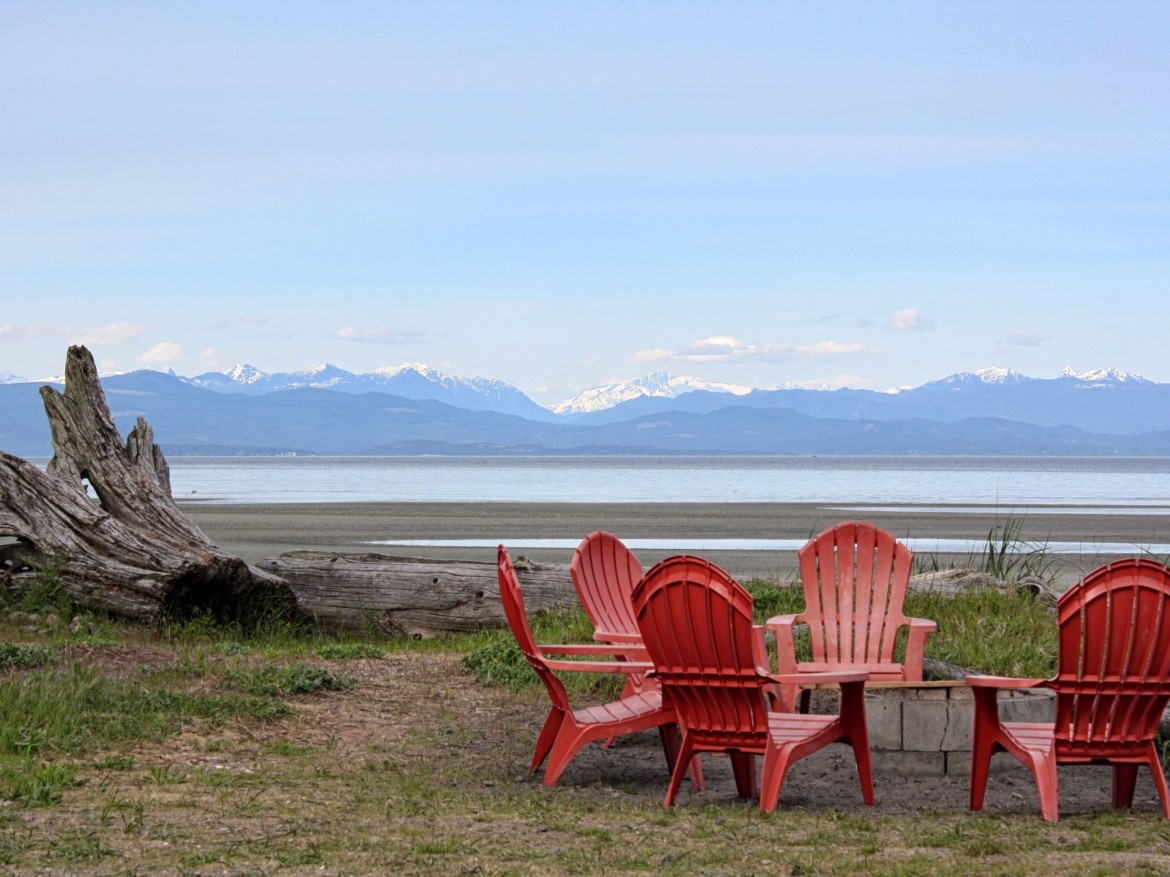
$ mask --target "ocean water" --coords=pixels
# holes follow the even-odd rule
[[[315,503],[376,501],[643,502],[811,502],[829,504],[960,506],[1014,510],[1042,507],[1071,512],[1086,508],[1122,514],[1170,508],[1170,458],[805,457],[545,457],[539,458],[353,457],[171,457],[172,494],[180,500],[232,503]]]

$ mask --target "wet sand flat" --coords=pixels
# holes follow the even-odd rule
[[[1095,547],[1103,543],[1121,543],[1127,556],[1142,554],[1142,547],[1170,542],[1170,516],[1161,513],[1119,514],[1087,507],[1073,513],[1034,509],[1023,515],[990,508],[893,506],[879,510],[843,505],[765,503],[624,504],[475,502],[398,503],[243,504],[183,503],[182,507],[218,546],[251,562],[295,550],[380,553],[438,559],[494,559],[494,547],[407,547],[369,544],[385,540],[474,539],[498,543],[536,538],[578,540],[593,530],[604,529],[626,539],[771,539],[804,540],[827,526],[850,519],[871,521],[901,538],[986,540],[990,531],[1011,522],[1020,526],[1020,537],[1033,543],[1072,542],[1084,544],[1083,553],[1054,555],[1055,571],[1068,583],[1110,558]],[[739,578],[790,578],[796,567],[795,551],[713,551],[702,553]],[[572,548],[525,548],[517,551],[537,561],[568,563]],[[651,563],[679,550],[638,550],[643,563]],[[938,556],[941,566],[967,566],[968,554]]]

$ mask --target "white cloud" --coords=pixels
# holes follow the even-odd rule
[[[431,333],[419,330],[400,330],[383,327],[368,329],[362,329],[352,326],[347,326],[338,331],[335,336],[339,340],[386,345],[390,346],[407,345],[426,341]]]
[[[796,353],[805,358],[822,359],[866,353],[872,353],[876,351],[857,342],[849,343],[830,341],[823,341],[812,344],[798,345],[795,349]]]
[[[69,332],[67,328],[40,323],[27,325],[19,325],[8,323],[0,324],[0,341],[7,340],[17,340],[50,335],[63,335]]]
[[[126,343],[135,340],[148,332],[149,328],[140,324],[128,322],[106,324],[105,326],[85,328],[78,337],[82,344],[107,344],[114,345]]]
[[[1016,346],[1021,347],[1036,346],[1048,340],[1048,336],[1035,335],[1023,329],[1013,329],[1002,336],[999,342],[1001,346]]]
[[[630,359],[631,363],[650,363],[672,359],[677,355],[671,351],[659,348],[636,352]]]
[[[197,356],[200,362],[207,368],[217,368],[221,363],[221,355],[219,351],[214,348],[208,348],[199,352]]]
[[[925,331],[934,329],[934,322],[926,317],[919,311],[913,308],[907,308],[897,312],[890,317],[887,323],[887,328],[897,331]]]
[[[173,362],[183,357],[183,352],[180,346],[171,342],[160,342],[138,358],[139,362],[146,364],[156,364]]]
[[[630,358],[632,363],[674,362],[700,364],[753,361],[772,362],[797,359],[804,360],[819,360],[878,352],[859,343],[847,343],[828,340],[809,344],[795,345],[788,343],[765,345],[752,344],[729,336],[714,336],[698,340],[678,350],[670,350],[658,348],[637,352]]]

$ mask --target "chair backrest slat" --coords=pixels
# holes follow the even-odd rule
[[[762,689],[766,679],[759,674],[761,639],[752,622],[752,597],[722,569],[698,557],[680,556],[664,560],[651,569],[633,591],[633,606],[644,644],[655,666],[655,674],[684,726],[698,737],[756,736],[761,743],[767,727],[767,712]]]
[[[570,566],[571,577],[585,611],[597,630],[634,636],[639,634],[630,599],[633,589],[642,576],[642,565],[634,553],[616,537],[603,531],[597,531],[584,538],[574,553]]]
[[[1059,671],[1052,683],[1057,695],[1056,734],[1058,745],[1069,746],[1098,743],[1121,744],[1151,738],[1170,697],[1170,583],[1170,570],[1146,558],[1114,562],[1091,573],[1062,596],[1058,602],[1059,632]]]
[[[865,522],[845,522],[818,534],[798,552],[813,661],[833,663],[888,663],[893,661],[897,630],[906,622],[903,608],[912,562],[911,552],[888,532]]]

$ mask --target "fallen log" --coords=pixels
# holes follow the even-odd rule
[[[967,569],[954,568],[920,573],[910,577],[908,587],[911,592],[928,593],[939,593],[953,596],[964,592],[987,589],[993,589],[1003,592],[1008,592],[1013,590],[1027,592],[1048,606],[1055,606],[1058,598],[1056,592],[1042,579],[1034,577],[1025,578],[1017,582],[1005,582],[988,573]]]
[[[427,637],[443,632],[468,631],[507,624],[500,598],[496,562],[436,560],[371,553],[339,553],[295,551],[261,560],[257,566],[289,583],[298,613],[314,619],[325,628]],[[516,557],[515,566],[524,591],[526,608],[530,613],[546,608],[579,605],[566,564],[539,564]]]
[[[64,393],[45,385],[40,390],[51,429],[54,454],[45,471],[25,460],[0,452],[0,536],[13,538],[0,548],[0,584],[17,591],[52,578],[79,606],[148,621],[167,611],[207,608],[222,616],[234,616],[261,599],[274,608],[292,603],[286,583],[219,549],[178,509],[171,496],[168,466],[147,422],[140,417],[123,445],[102,391],[93,359],[86,347],[74,346],[67,353]]]

